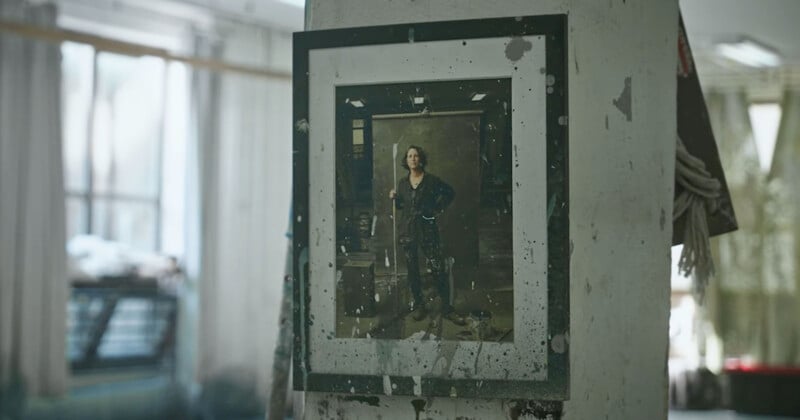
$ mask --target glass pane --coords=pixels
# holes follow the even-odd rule
[[[353,132],[353,145],[356,146],[363,146],[364,144],[364,133],[363,129],[354,129]]]
[[[101,52],[98,56],[98,106],[96,110],[95,133],[95,191],[143,197],[156,197],[158,193],[159,158],[162,118],[165,65],[163,59],[151,57],[129,57]]]
[[[127,298],[119,301],[109,323],[106,333],[98,350],[98,355],[102,357],[148,356],[153,355],[154,350],[157,345],[163,324],[156,322],[155,315],[155,302],[145,299]]]
[[[92,297],[86,294],[78,295],[73,294],[68,303],[67,312],[67,329],[68,333],[67,340],[67,350],[70,361],[80,360],[83,357],[92,337],[92,332],[103,309],[104,303],[102,297]]]
[[[161,252],[180,257],[184,255],[184,226],[186,167],[187,144],[189,112],[189,73],[185,64],[174,62],[170,62],[168,69],[168,79],[164,131],[165,129],[163,154],[170,158],[162,160],[162,177],[161,212],[162,216],[161,239]]]
[[[65,186],[68,191],[74,191],[85,192],[88,187],[87,127],[89,120],[89,111],[91,104],[94,51],[92,47],[82,44],[64,42],[61,47],[62,57],[62,122]]]
[[[76,235],[88,233],[87,218],[87,213],[88,207],[84,199],[79,197],[67,197],[66,202],[66,231],[68,240]]]
[[[770,169],[773,157],[782,112],[780,104],[775,103],[763,103],[759,104],[754,104],[749,107],[749,113],[754,136],[758,152],[759,163],[762,171],[766,172]]]
[[[127,244],[138,250],[149,251],[156,251],[156,223],[157,219],[155,202],[149,203],[142,203],[119,200],[97,199],[94,204],[93,211],[93,232],[107,239]]]
[[[111,130],[112,118],[111,107],[107,99],[102,96],[97,96],[95,106],[93,124],[92,162],[93,188],[94,192],[109,192],[112,171]]]

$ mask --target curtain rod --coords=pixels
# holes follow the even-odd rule
[[[107,38],[71,30],[49,28],[28,24],[13,22],[5,20],[0,20],[0,31],[12,33],[21,36],[58,44],[67,41],[92,45],[97,50],[137,57],[148,55],[162,58],[166,60],[180,62],[199,68],[221,72],[233,72],[263,78],[287,80],[291,80],[292,76],[290,72],[271,70],[229,63],[219,60],[173,54],[166,50]]]

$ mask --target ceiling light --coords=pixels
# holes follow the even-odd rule
[[[747,66],[763,68],[764,67],[775,67],[780,66],[782,61],[780,55],[774,50],[755,41],[748,39],[742,39],[736,42],[721,43],[716,45],[716,53],[721,56]]]
[[[357,108],[361,108],[365,106],[365,101],[362,99],[357,99],[351,100],[348,98],[349,99],[345,102],[349,102],[353,107]]]
[[[474,93],[471,98],[472,101],[480,101],[486,97],[488,95],[484,93]]]
[[[415,96],[413,99],[414,104],[416,105],[420,105],[424,103],[425,102],[425,98],[422,96]]]

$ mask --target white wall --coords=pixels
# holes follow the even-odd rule
[[[565,404],[565,419],[664,419],[667,414],[667,362],[671,223],[676,126],[676,33],[678,18],[678,0],[537,0],[309,0],[306,26],[309,30],[397,23],[559,13],[569,13],[570,153],[570,190],[572,254],[571,278],[571,400]],[[338,396],[307,393],[305,404],[305,418],[415,418],[411,397],[381,397],[377,406],[355,401],[344,402]],[[510,418],[513,404],[504,400],[426,399],[425,418]],[[617,108],[613,102],[621,96],[627,79],[631,82],[629,107]],[[630,121],[623,111],[630,111]]]

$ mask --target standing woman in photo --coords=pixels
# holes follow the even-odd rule
[[[408,176],[401,179],[396,190],[392,189],[388,195],[394,200],[396,208],[402,212],[398,222],[399,242],[405,254],[408,273],[408,280],[414,300],[413,305],[413,318],[418,321],[424,319],[428,313],[421,285],[419,254],[420,248],[431,269],[441,300],[442,316],[458,325],[464,325],[465,321],[454,310],[450,302],[450,289],[441,248],[440,237],[437,219],[454,199],[455,193],[452,187],[437,177],[425,171],[428,161],[425,151],[420,146],[410,145],[401,161],[401,165],[408,170]]]

